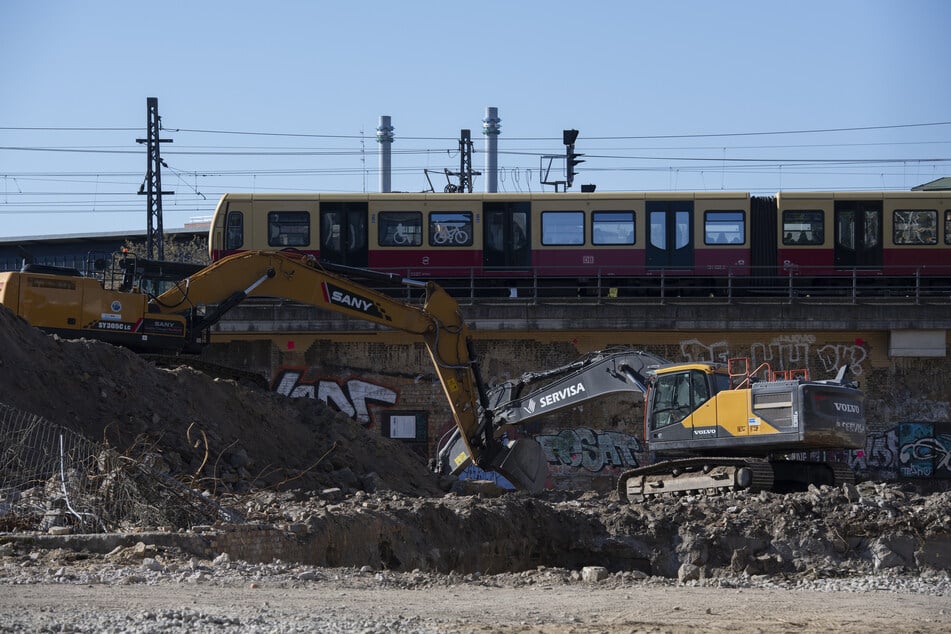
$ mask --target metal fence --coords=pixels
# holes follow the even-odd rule
[[[32,263],[41,265],[75,269],[82,274],[88,276],[93,276],[105,265],[111,260],[112,256],[111,252],[89,252],[82,255],[75,254],[38,256],[31,258]],[[0,258],[0,272],[7,271],[20,271],[24,263],[23,257]]]
[[[792,302],[807,301],[830,301],[855,304],[882,299],[910,304],[951,302],[951,266],[945,265],[919,265],[885,266],[890,273],[884,275],[882,267],[846,268],[831,266],[809,265],[806,270],[794,265],[775,266],[711,267],[706,271],[691,266],[689,271],[675,268],[649,268],[645,266],[613,266],[609,268],[545,265],[543,275],[531,268],[507,270],[485,270],[474,267],[439,266],[436,275],[427,275],[427,268],[384,267],[373,270],[404,278],[423,280],[432,278],[461,303],[514,299],[544,301],[551,299],[593,302],[691,300]],[[114,287],[106,277],[107,273],[115,274],[114,254],[90,252],[82,256],[51,256],[34,258],[36,264],[74,268],[84,275],[98,277],[109,289]],[[390,295],[407,298],[420,294],[417,288],[382,286],[371,279],[366,284]],[[0,260],[0,270],[19,270],[23,260]]]
[[[780,273],[769,267],[747,267],[742,271],[711,269],[707,274],[687,273],[678,270],[612,267],[610,274],[600,269],[593,269],[588,276],[573,275],[575,268],[547,266],[545,277],[534,271],[497,272],[490,278],[472,268],[441,268],[444,276],[434,280],[462,304],[502,301],[518,301],[532,303],[571,301],[586,303],[652,303],[683,300],[693,302],[730,303],[734,302],[859,304],[879,301],[907,304],[951,304],[951,265],[942,267],[905,267],[900,275],[884,275],[873,269],[841,269],[813,266],[806,275],[795,267],[788,267]],[[422,294],[417,286],[384,284],[369,279],[366,284],[389,295],[409,300]],[[382,268],[375,271],[393,274],[397,278],[427,280],[419,271],[405,268]]]
[[[75,533],[98,533],[145,527],[186,528],[198,524],[208,524],[219,519],[234,520],[227,512],[168,475],[155,472],[140,461],[37,416],[0,403],[0,531],[31,531],[54,532],[61,526]]]

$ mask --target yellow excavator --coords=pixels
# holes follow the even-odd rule
[[[844,366],[833,379],[811,380],[806,370],[774,371],[765,363],[753,369],[748,359],[734,359],[724,364],[700,362],[673,363],[642,350],[618,348],[594,352],[566,366],[525,374],[492,388],[487,395],[489,412],[495,426],[500,429],[537,422],[554,413],[598,398],[625,393],[645,397],[644,441],[656,462],[620,473],[617,484],[618,495],[624,502],[639,502],[665,494],[714,494],[742,489],[788,491],[816,485],[834,485],[854,481],[854,473],[841,461],[813,459],[813,453],[865,448],[866,426],[863,395],[854,382],[846,381]],[[437,446],[437,465],[442,471],[455,473],[464,444],[455,432]]]
[[[38,328],[65,338],[92,338],[142,351],[198,352],[208,340],[208,329],[220,320],[225,313],[249,296],[281,298],[308,304],[420,336],[425,343],[446,396],[461,440],[460,453],[454,461],[471,460],[487,471],[497,471],[520,489],[539,492],[545,485],[547,463],[539,443],[526,437],[505,443],[487,410],[486,391],[467,328],[456,301],[435,283],[410,280],[394,275],[319,263],[313,257],[291,251],[247,251],[228,257],[185,277],[160,294],[150,294],[139,288],[107,288],[99,279],[83,276],[75,269],[27,265],[21,271],[0,273],[0,303]],[[358,278],[415,286],[426,293],[423,305],[404,302],[353,280]]]

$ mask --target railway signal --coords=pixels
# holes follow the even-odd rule
[[[584,159],[578,158],[585,155],[574,152],[574,144],[580,131],[573,129],[570,130],[563,130],[563,142],[566,147],[566,189],[572,186],[574,177],[578,173],[574,170],[578,164],[585,162]]]

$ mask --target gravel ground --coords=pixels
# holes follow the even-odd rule
[[[24,558],[6,561],[0,569],[0,631],[5,632],[419,632],[684,632],[729,630],[747,632],[836,630],[858,632],[889,631],[944,632],[951,630],[951,577],[947,572],[916,575],[894,573],[842,578],[791,579],[746,575],[686,582],[629,572],[609,574],[598,568],[575,570],[542,567],[524,572],[493,575],[379,571],[369,568],[324,568],[277,562],[258,564],[229,560],[226,554],[210,561],[170,556],[145,557],[139,565],[114,563],[104,556],[67,557],[56,550],[35,552]]]

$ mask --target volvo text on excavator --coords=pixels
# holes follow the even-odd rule
[[[774,372],[766,365],[751,369],[749,359],[734,359],[725,364],[697,362],[673,363],[644,351],[621,348],[592,353],[579,361],[558,368],[525,374],[488,391],[489,413],[497,429],[539,421],[551,413],[608,395],[627,393],[645,395],[644,441],[659,461],[623,472],[618,479],[618,493],[623,501],[637,501],[667,493],[700,492],[708,495],[727,490],[790,490],[813,484],[836,484],[855,481],[853,472],[842,462],[793,460],[789,454],[864,448],[866,439],[863,395],[854,383],[844,381],[844,367],[833,380],[810,380],[806,370]],[[438,448],[438,461],[444,471],[457,472],[464,446],[455,434]]]
[[[456,301],[435,283],[410,280],[394,275],[319,263],[312,257],[290,251],[247,251],[225,258],[186,277],[158,296],[138,289],[107,289],[100,280],[80,275],[78,271],[49,268],[0,273],[0,303],[38,328],[68,338],[93,338],[143,351],[199,352],[208,339],[208,331],[225,313],[249,296],[280,298],[309,304],[420,336],[424,342],[448,401],[465,453],[484,469],[501,473],[519,488],[538,492],[544,485],[548,467],[539,443],[525,437],[508,444],[501,439],[488,412],[486,392],[468,331]],[[357,277],[418,287],[426,293],[423,305],[402,301],[354,281]]]

